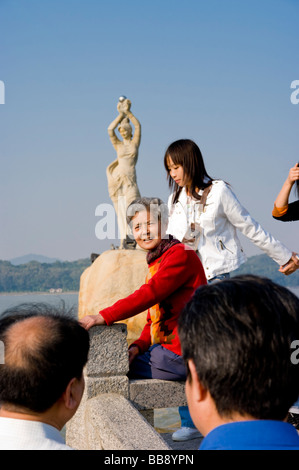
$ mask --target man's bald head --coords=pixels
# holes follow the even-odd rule
[[[50,408],[60,397],[71,379],[75,377],[79,379],[82,374],[83,368],[87,361],[89,346],[89,335],[80,325],[77,320],[66,315],[51,306],[38,304],[38,308],[27,306],[27,314],[24,314],[24,306],[22,306],[22,314],[18,317],[18,308],[14,310],[12,317],[6,316],[0,323],[0,340],[5,344],[5,363],[0,366],[0,402],[6,405],[20,407],[37,412],[43,412]]]
[[[52,317],[34,316],[15,323],[6,331],[5,358],[5,364],[9,367],[24,369],[30,369],[33,360],[34,361],[39,362],[39,355],[42,354],[42,350],[47,348],[52,339],[51,336],[51,332],[54,327],[55,331],[55,321]]]

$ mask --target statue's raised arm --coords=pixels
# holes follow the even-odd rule
[[[121,97],[117,105],[118,115],[111,123],[108,128],[108,133],[111,142],[117,154],[117,159],[112,162],[107,168],[108,190],[117,214],[121,243],[121,248],[125,248],[127,243],[127,236],[126,209],[131,202],[138,197],[140,197],[140,193],[138,188],[135,167],[138,157],[138,153],[141,137],[141,124],[131,111],[131,101],[124,97]],[[116,136],[115,130],[117,126],[122,140]],[[133,123],[135,129],[134,136],[130,121]]]
[[[140,144],[141,136],[141,126],[139,121],[134,115],[131,110],[131,101],[127,99],[123,100],[125,101],[119,102],[118,106],[121,112],[123,112],[126,117],[133,123],[135,130],[134,134],[132,138],[132,143],[138,148]]]
[[[114,130],[119,126],[118,131],[119,129],[120,134],[124,140],[130,140],[132,144],[137,147],[137,152],[140,144],[141,136],[141,126],[139,121],[134,115],[131,110],[131,101],[124,97],[120,97],[119,101],[117,105],[117,109],[119,113],[117,117],[112,121],[108,128],[108,134],[110,138],[111,142],[117,152],[117,147],[123,143],[117,136]],[[133,124],[135,129],[134,136],[132,132],[132,128],[130,124],[130,119]]]

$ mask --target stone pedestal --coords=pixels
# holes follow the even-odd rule
[[[85,391],[80,405],[75,416],[66,424],[66,441],[69,446],[79,450],[168,450],[169,448],[162,438],[140,413],[130,400],[130,383],[126,375],[129,368],[126,335],[126,325],[116,324],[110,327],[106,326],[93,327],[90,331],[90,350],[88,362],[84,370],[85,380]]]
[[[101,309],[113,305],[117,300],[127,297],[144,284],[148,269],[146,259],[146,252],[137,248],[136,250],[108,250],[101,254],[83,273],[80,280],[79,303],[78,315],[80,319],[86,315],[97,315]],[[129,344],[140,336],[140,334],[146,322],[146,318],[147,312],[143,312],[133,317],[121,322],[127,324],[127,340]]]

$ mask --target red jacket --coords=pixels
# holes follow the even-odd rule
[[[129,296],[118,301],[113,305],[99,312],[103,317],[108,325],[128,318],[148,309],[147,321],[139,339],[132,343],[139,347],[141,353],[146,351],[152,344],[159,343],[176,354],[181,355],[181,348],[177,330],[177,321],[180,313],[185,305],[199,286],[207,282],[201,262],[195,252],[181,243],[172,246],[159,257],[150,264],[145,284]]]

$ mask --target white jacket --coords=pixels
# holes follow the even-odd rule
[[[182,241],[191,221],[199,224],[201,232],[198,243],[197,249],[208,280],[220,274],[230,272],[238,268],[247,259],[237,235],[237,229],[239,230],[278,264],[283,265],[291,259],[292,252],[268,232],[263,229],[259,223],[252,218],[248,212],[240,203],[235,195],[227,184],[220,180],[214,180],[206,201],[204,212],[200,212],[199,203],[195,203],[193,212],[195,220],[187,220],[187,195],[184,187],[181,192],[177,203],[172,205],[173,194],[170,195],[168,202],[169,214],[169,223],[167,232]]]

